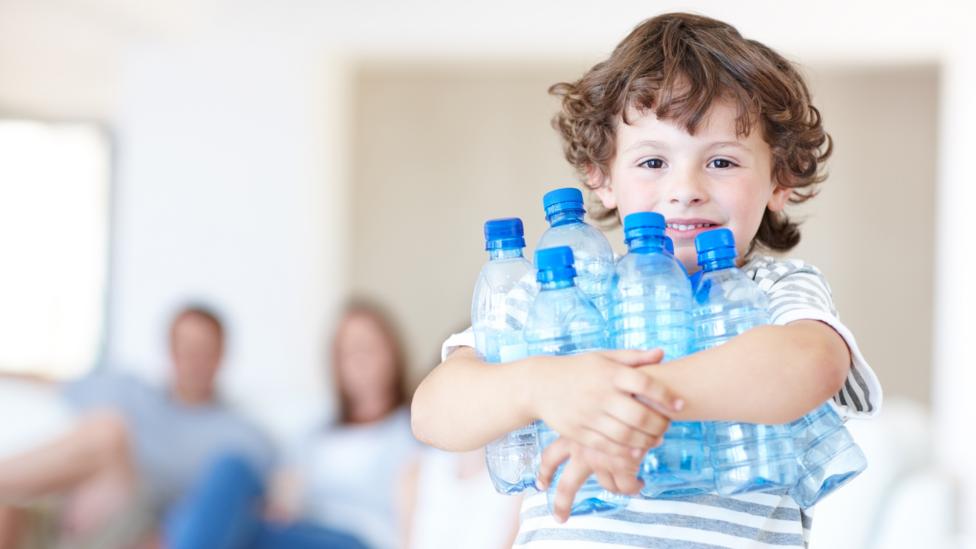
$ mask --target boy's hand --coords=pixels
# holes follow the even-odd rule
[[[594,352],[562,357],[546,357],[531,369],[538,377],[531,383],[534,393],[530,398],[537,417],[562,436],[609,455],[639,459],[651,448],[659,444],[670,422],[669,415],[682,409],[683,401],[650,373],[635,368],[660,362],[664,352],[656,349],[649,351],[623,350]]]
[[[558,522],[565,522],[569,517],[575,496],[578,491],[591,474],[595,474],[600,484],[611,492],[632,495],[638,493],[644,484],[636,478],[643,458],[643,453],[639,458],[610,456],[565,438],[560,437],[545,449],[542,456],[539,470],[538,481],[543,490],[548,488],[559,465],[568,460],[557,485],[553,509],[554,517]]]

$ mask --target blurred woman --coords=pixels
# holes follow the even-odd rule
[[[393,548],[399,545],[395,493],[398,475],[419,448],[410,431],[405,355],[400,340],[388,316],[378,307],[365,301],[353,301],[343,311],[332,342],[331,366],[338,398],[337,420],[318,427],[298,444],[286,466],[275,477],[267,494],[260,479],[231,456],[218,462],[193,495],[174,516],[166,539],[170,548],[213,547],[253,548],[356,547]],[[267,499],[264,515],[255,512],[254,500]]]

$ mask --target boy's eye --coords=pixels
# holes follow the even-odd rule
[[[734,162],[728,159],[720,158],[716,158],[709,163],[709,167],[721,169],[725,169],[737,166]]]
[[[652,158],[644,161],[639,164],[639,166],[648,168],[657,169],[663,168],[663,160],[658,158]]]

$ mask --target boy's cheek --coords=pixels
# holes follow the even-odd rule
[[[645,190],[644,191],[628,189],[619,189],[616,194],[615,207],[618,209],[621,220],[627,215],[638,212],[654,211],[663,214],[655,197]]]

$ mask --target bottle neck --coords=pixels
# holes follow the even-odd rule
[[[523,252],[522,248],[501,248],[495,249],[488,250],[489,258],[490,261],[498,260],[522,258],[523,256]]]
[[[727,258],[711,260],[701,264],[702,271],[706,273],[735,267],[735,257]]]
[[[649,236],[641,236],[630,239],[627,243],[628,249],[631,252],[643,252],[647,253],[654,252],[661,252],[665,251],[665,243],[663,237]]]
[[[556,226],[574,223],[581,223],[585,212],[583,209],[569,209],[560,211],[547,216],[547,220],[551,226]]]
[[[542,282],[540,284],[540,290],[542,291],[557,290],[562,289],[569,288],[574,286],[574,281],[571,277],[570,279],[558,279],[550,281]]]

